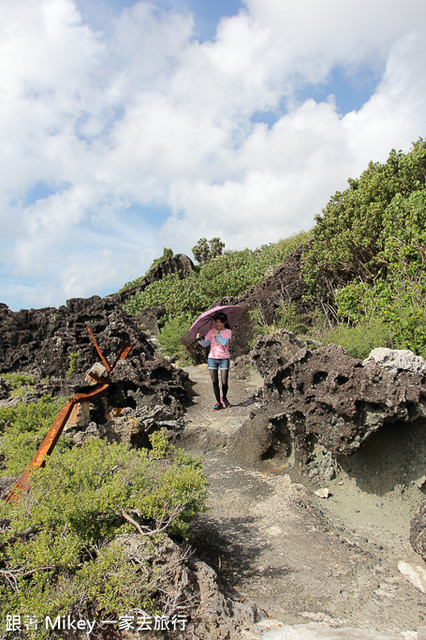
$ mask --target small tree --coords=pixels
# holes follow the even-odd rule
[[[197,243],[192,249],[194,257],[200,264],[204,264],[211,259],[222,255],[225,245],[219,237],[214,237],[209,241],[205,238],[201,238]]]
[[[211,258],[214,258],[220,255],[222,255],[224,247],[225,247],[225,243],[223,243],[219,237],[214,237],[209,242],[210,246]]]
[[[209,248],[208,243],[206,238],[201,238],[197,243],[192,249],[193,254],[195,259],[201,264],[203,264],[207,262],[209,258]]]

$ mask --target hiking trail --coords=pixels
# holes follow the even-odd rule
[[[234,379],[231,371],[228,397],[233,407],[213,412],[214,399],[209,373],[204,365],[185,368],[192,382],[195,395],[186,413],[187,423],[180,445],[195,455],[202,455],[204,468],[208,481],[208,512],[200,516],[193,526],[194,544],[197,554],[216,570],[220,580],[233,588],[240,597],[249,599],[271,617],[290,625],[318,622],[335,628],[354,627],[398,634],[405,638],[417,638],[417,628],[426,625],[426,596],[414,587],[398,570],[399,560],[419,566],[422,562],[409,545],[409,521],[421,493],[415,488],[402,496],[392,491],[379,496],[359,489],[354,479],[343,473],[325,484],[331,490],[329,499],[319,499],[306,478],[296,477],[281,469],[268,473],[235,465],[226,452],[228,437],[239,428],[257,406],[259,386],[252,382]]]

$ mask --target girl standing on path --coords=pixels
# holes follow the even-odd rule
[[[210,372],[216,403],[213,410],[217,411],[231,406],[227,398],[228,388],[228,380],[230,357],[228,346],[232,336],[232,333],[229,327],[226,314],[222,313],[218,313],[214,318],[215,324],[215,328],[210,329],[205,337],[198,333],[196,337],[200,345],[204,347],[210,346],[210,350],[208,358],[208,368]],[[222,399],[220,393],[218,372],[220,368],[221,375]]]

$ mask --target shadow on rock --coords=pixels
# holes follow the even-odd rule
[[[351,456],[339,459],[339,464],[345,472],[355,478],[357,484],[364,492],[377,494],[381,496],[393,490],[399,485],[407,486],[411,483],[416,481],[424,475],[426,454],[426,425],[424,419],[420,419],[410,424],[403,423],[387,424],[383,426],[381,430],[374,434]]]

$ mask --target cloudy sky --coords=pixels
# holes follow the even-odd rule
[[[144,272],[166,247],[189,255],[198,238],[220,236],[228,249],[253,248],[308,228],[334,192],[345,187],[348,177],[358,177],[370,160],[384,162],[392,148],[408,151],[413,141],[426,135],[426,1],[417,0],[139,0],[0,0],[0,258],[0,300],[14,309],[64,304],[71,297],[107,295]]]

